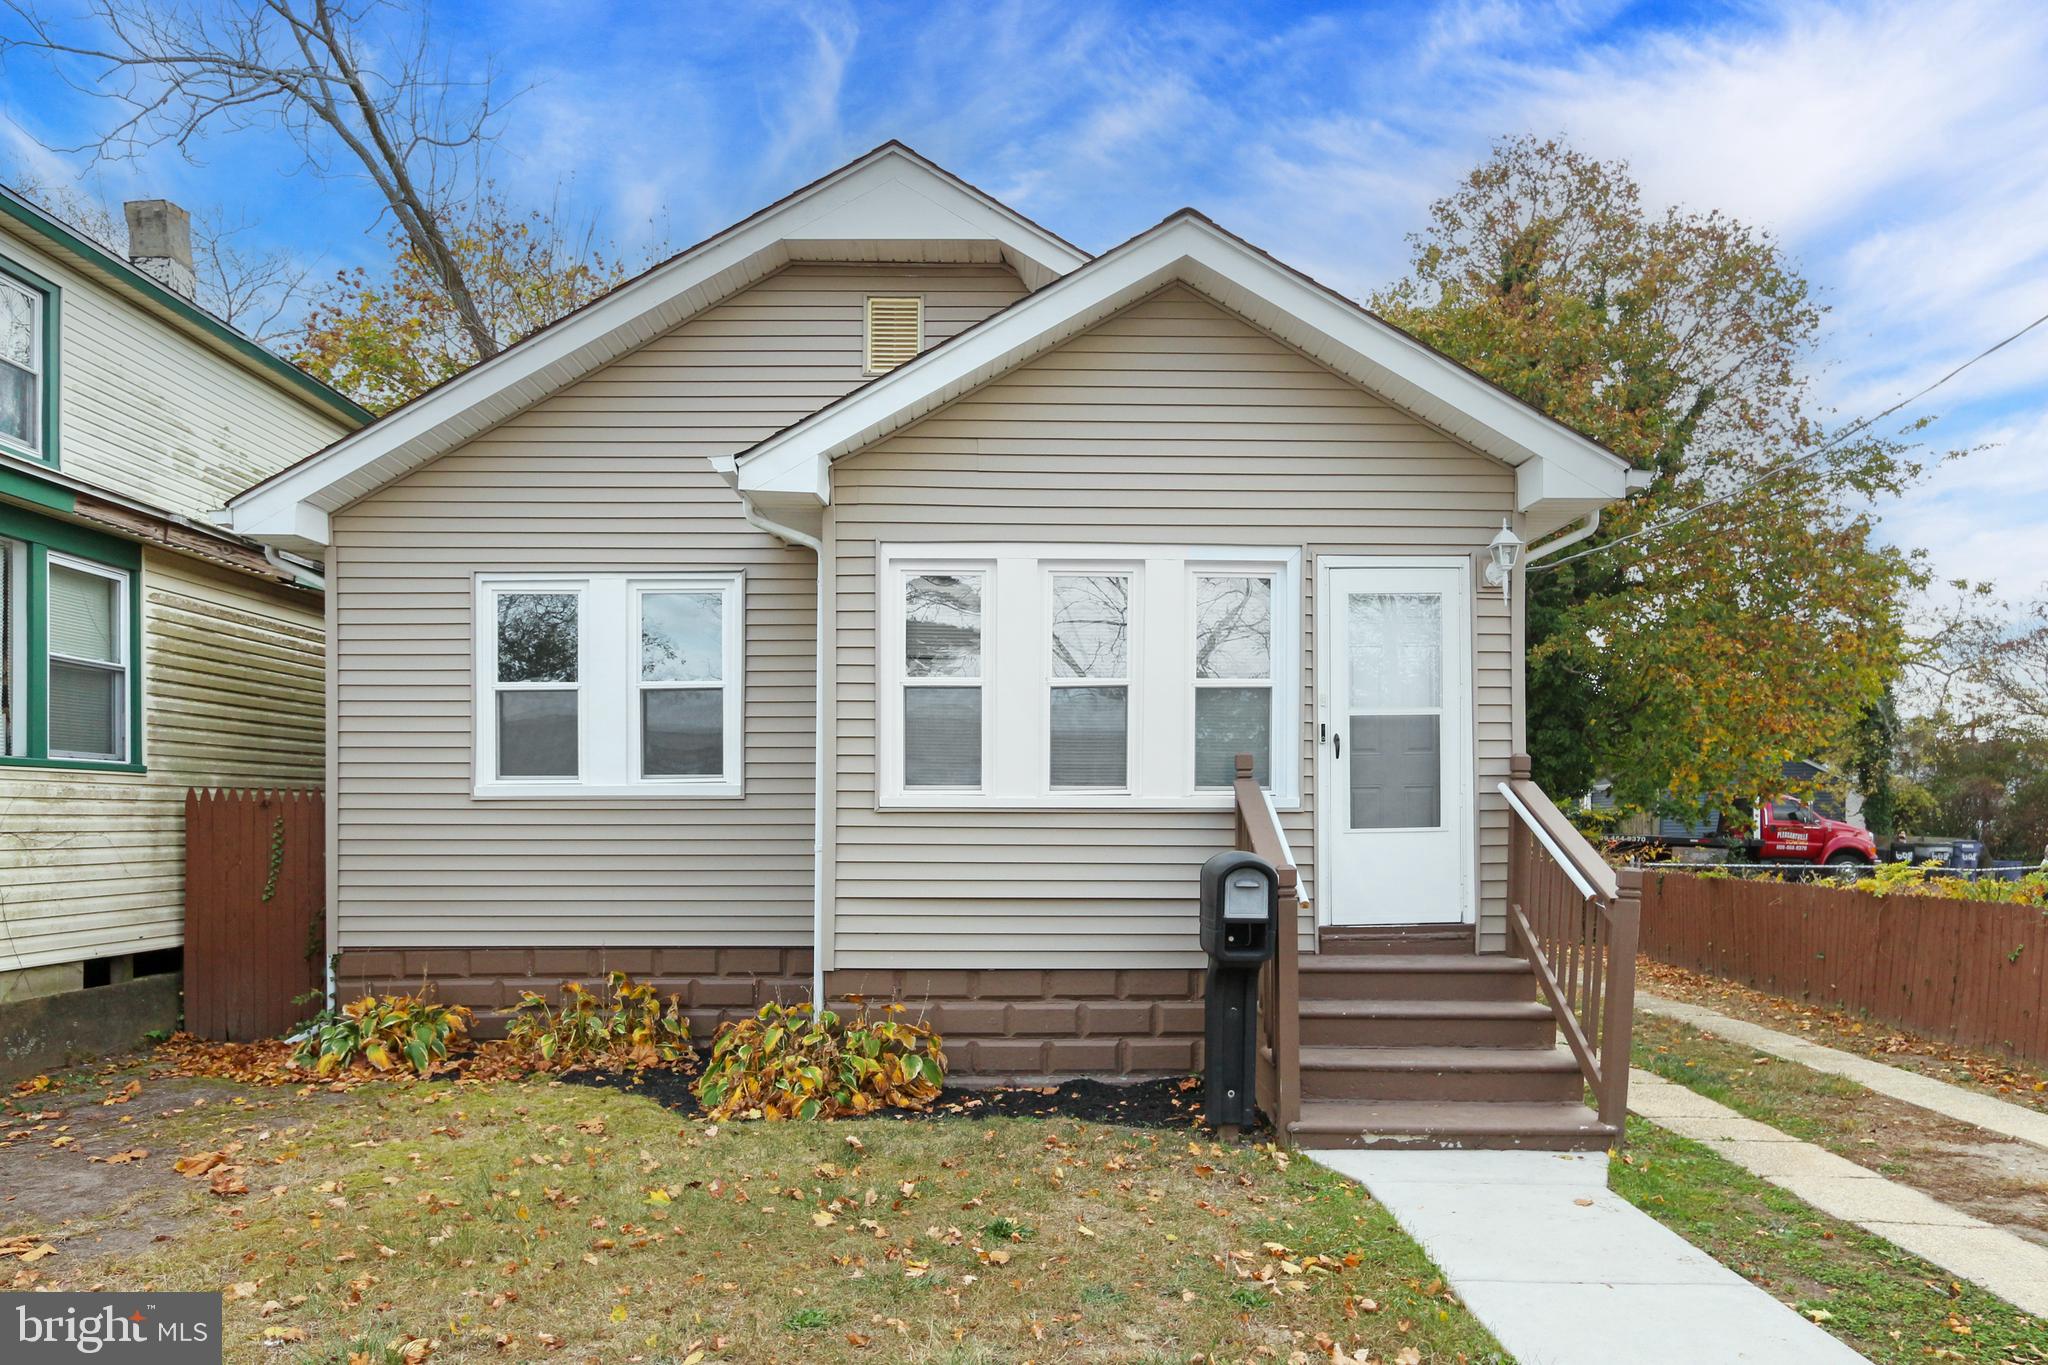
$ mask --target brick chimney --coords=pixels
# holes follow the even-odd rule
[[[124,204],[131,263],[169,290],[188,300],[194,298],[196,283],[191,242],[190,213],[171,201],[158,199],[131,201]]]

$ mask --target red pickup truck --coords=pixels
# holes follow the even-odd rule
[[[1746,838],[1748,854],[1761,862],[1783,861],[1822,865],[1870,865],[1876,862],[1875,841],[1868,830],[1824,816],[1805,803],[1791,797],[1777,797],[1762,803],[1758,830]]]

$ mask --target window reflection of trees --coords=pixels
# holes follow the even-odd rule
[[[1064,678],[1122,678],[1128,675],[1128,650],[1130,578],[1118,575],[1055,575],[1053,582],[1052,644],[1056,676]]]
[[[498,628],[497,633],[498,679],[502,682],[574,682],[577,678],[578,650],[577,621],[578,597],[572,593],[507,593],[498,597]]]
[[[982,619],[982,595],[979,577],[942,575],[914,575],[907,580],[905,602],[905,656],[908,677],[976,677],[980,670]]]

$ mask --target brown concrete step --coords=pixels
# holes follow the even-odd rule
[[[1311,1148],[1524,1149],[1579,1151],[1605,1150],[1613,1141],[1613,1129],[1581,1103],[1502,1103],[1409,1100],[1345,1101],[1305,1102],[1291,1132],[1300,1146]]]
[[[1471,954],[1477,951],[1473,926],[1418,925],[1414,926],[1376,926],[1369,928],[1322,928],[1317,936],[1320,955],[1338,956],[1361,955],[1400,955],[1456,953]]]
[[[1299,1051],[1303,1099],[1379,1100],[1440,1100],[1518,1102],[1577,1102],[1583,1093],[1583,1082],[1575,1059],[1564,1049],[1441,1046],[1357,1047],[1323,1045],[1302,1047]]]
[[[1302,999],[1535,1000],[1538,986],[1526,960],[1502,955],[1431,954],[1304,956],[1299,959],[1299,992]]]
[[[1385,1000],[1303,999],[1298,1007],[1301,1044],[1363,1047],[1442,1046],[1494,1047],[1551,1050],[1556,1044],[1555,1019],[1549,1007],[1537,1001]]]

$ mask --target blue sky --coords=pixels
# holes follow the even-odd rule
[[[495,62],[505,87],[525,90],[508,108],[492,171],[515,197],[592,217],[630,248],[662,237],[687,244],[879,142],[896,136],[1078,243],[1099,250],[1189,203],[1327,282],[1362,295],[1398,273],[1427,205],[1505,133],[1561,134],[1592,154],[1629,159],[1652,202],[1721,209],[1779,234],[1832,307],[1818,373],[1823,397],[1847,418],[1874,412],[2048,309],[2048,5],[2029,0],[1886,3],[1627,4],[1614,0],[1361,5],[787,4],[658,6],[588,0],[439,4],[434,21],[459,70]],[[203,143],[192,163],[168,153],[99,168],[38,146],[80,141],[106,118],[104,105],[57,82],[40,62],[17,55],[0,74],[0,178],[24,169],[113,200],[155,194],[253,219],[252,234],[332,269],[377,257],[382,235],[367,186],[314,179],[277,136],[250,132]],[[2048,327],[1929,399],[1938,448],[1985,446],[1882,511],[1889,537],[1929,549],[1941,574],[1989,579],[2014,596],[2048,584]]]

